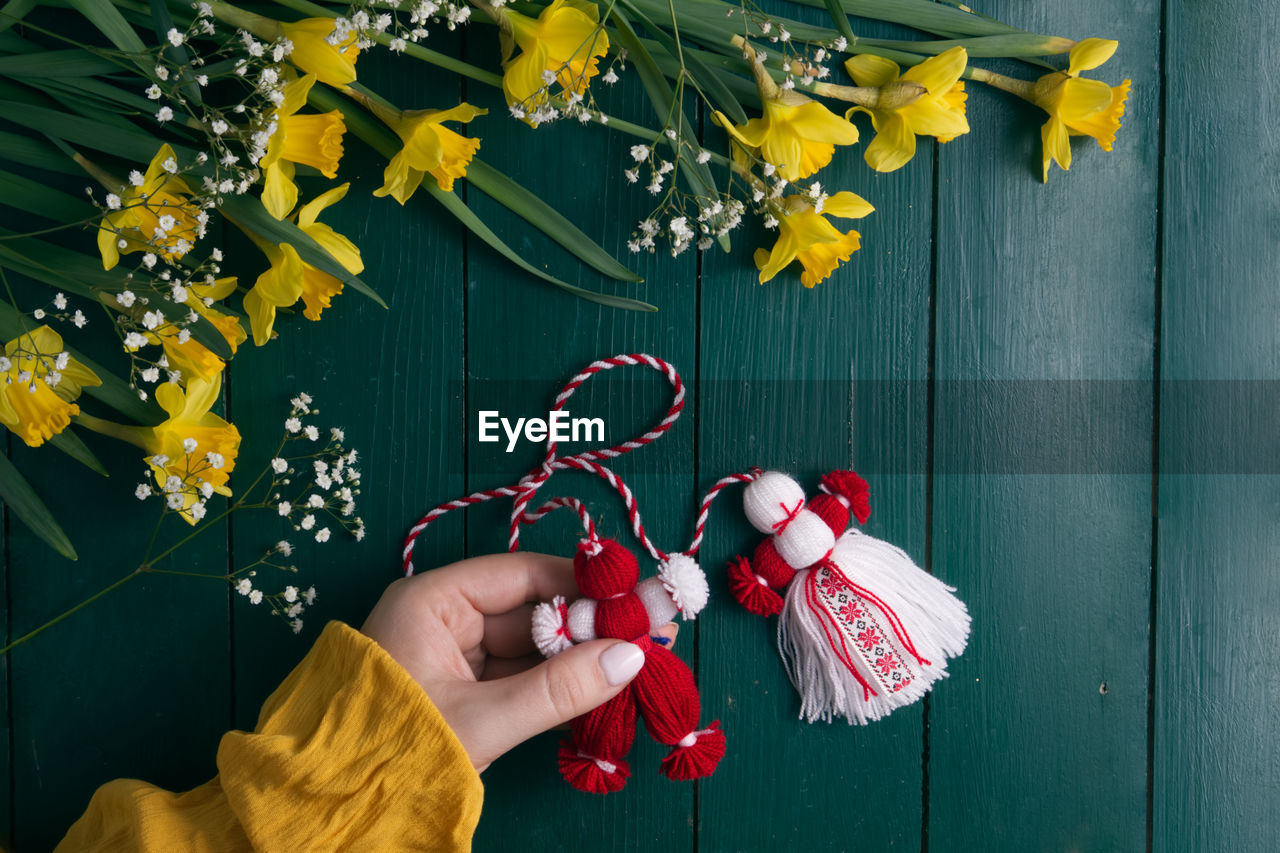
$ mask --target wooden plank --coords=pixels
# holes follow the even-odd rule
[[[0,609],[0,636],[4,636],[6,644],[13,639],[10,630],[10,616],[8,604],[8,593],[10,566],[9,557],[9,534],[10,524],[22,524],[0,501],[0,522],[4,523],[0,536],[3,542],[3,552],[0,557],[3,567],[3,580],[0,588],[5,606]],[[13,764],[10,749],[10,722],[12,718],[12,698],[9,681],[9,663],[7,653],[0,660],[0,693],[3,697],[2,705],[4,717],[0,731],[3,735],[3,741],[0,745],[0,766],[12,768]],[[0,842],[8,849],[13,849],[13,830],[12,796],[13,780],[11,771],[0,776]],[[6,434],[3,443],[4,453],[9,456],[13,436]]]
[[[1280,798],[1280,669],[1274,654],[1280,611],[1280,535],[1274,513],[1280,494],[1273,437],[1276,409],[1278,295],[1274,278],[1280,255],[1275,236],[1276,182],[1270,164],[1279,156],[1274,87],[1238,85],[1236,73],[1207,59],[1217,51],[1250,58],[1276,41],[1280,31],[1272,4],[1253,2],[1212,9],[1177,0],[1168,4],[1162,275],[1156,660],[1151,848],[1268,851],[1280,848],[1275,807]],[[1211,145],[1204,143],[1206,128],[1218,128]],[[1231,86],[1229,100],[1213,95]]]
[[[565,295],[511,268],[473,238],[468,240],[468,489],[512,483],[538,463],[542,450],[523,442],[513,453],[476,439],[477,411],[492,408],[516,416],[544,416],[561,385],[587,362],[619,353],[649,352],[673,363],[689,383],[695,378],[696,266],[692,251],[674,260],[664,253],[629,257],[625,245],[635,222],[644,216],[653,198],[622,180],[620,172],[635,139],[596,127],[552,126],[531,130],[502,119],[502,101],[472,86],[467,100],[490,107],[491,119],[472,128],[484,138],[480,154],[552,204],[616,256],[632,262],[647,284],[623,285],[603,280],[473,189],[468,198],[475,209],[529,259],[545,260],[551,272],[578,286],[637,296],[660,307],[656,315],[608,309]],[[486,810],[475,839],[476,850],[689,850],[693,848],[694,785],[669,781],[657,771],[667,749],[654,743],[641,728],[629,758],[633,774],[624,790],[601,798],[580,794],[559,778],[554,754],[561,732],[534,738],[485,772]],[[694,487],[694,413],[689,409],[674,429],[655,444],[609,463],[636,493],[647,529],[661,548],[672,549],[690,534],[685,504]],[[575,415],[603,417],[608,445],[643,433],[666,412],[670,386],[654,371],[636,367],[616,369],[585,384],[568,407]],[[588,501],[602,533],[635,548],[619,497],[589,475],[565,472],[550,481],[541,495],[573,495]],[[471,554],[504,550],[510,502],[467,510],[468,547]],[[582,532],[571,515],[539,524],[527,537],[527,548],[571,555]],[[607,108],[624,118],[651,123],[651,112],[631,73],[617,91],[601,90]],[[696,659],[695,631],[686,625],[675,650],[688,663]],[[652,559],[641,559],[642,575],[653,573]],[[567,445],[565,452],[585,449],[594,442]]]
[[[177,790],[193,787],[216,774],[214,756],[218,740],[228,724],[227,619],[225,590],[210,582],[180,577],[152,575],[133,580],[9,653],[13,724],[14,844],[19,849],[50,849],[84,810],[97,786],[119,777],[141,778]],[[141,451],[90,435],[85,440],[112,475],[106,480],[47,448],[15,447],[14,460],[30,481],[43,485],[42,496],[68,532],[81,556],[76,564],[60,559],[22,527],[9,528],[12,637],[19,637],[127,574],[141,562],[159,503],[141,506],[132,494],[142,472]],[[169,570],[217,573],[225,563],[226,524],[214,522],[203,536],[156,565]],[[158,551],[190,531],[173,519],[158,541]]]
[[[317,324],[296,315],[280,325],[281,338],[262,349],[249,347],[233,363],[233,410],[246,437],[244,457],[263,465],[278,442],[291,397],[301,390],[312,395],[321,414],[310,419],[326,434],[330,426],[345,429],[346,445],[359,451],[357,469],[364,472],[356,512],[367,524],[368,538],[358,544],[334,527],[331,542],[319,546],[308,533],[292,530],[271,512],[234,519],[234,566],[248,565],[281,537],[298,547],[290,561],[300,567],[296,582],[317,588],[317,602],[296,639],[280,621],[236,595],[233,603],[236,726],[251,729],[263,700],[304,654],[327,621],[338,618],[358,628],[388,582],[400,576],[398,557],[404,533],[420,508],[441,490],[453,494],[464,486],[456,460],[462,451],[462,253],[460,226],[424,193],[402,208],[391,199],[370,196],[381,183],[383,163],[358,140],[348,137],[339,179],[353,183],[347,197],[320,218],[361,247],[366,280],[390,304],[386,310],[352,290],[339,295]],[[413,61],[382,52],[361,56],[361,81],[404,108],[424,106],[433,87],[456,87],[456,81]],[[447,519],[436,536],[419,547],[446,561],[461,557],[461,522]],[[296,581],[283,575],[263,573],[264,587],[274,591]],[[330,183],[312,182],[304,185],[304,198],[328,188]]]
[[[753,248],[771,246],[776,236],[754,225],[736,234],[733,254],[707,253],[703,268],[698,472],[701,487],[756,464],[797,474],[812,496],[820,474],[852,466],[868,477],[874,510],[867,532],[902,546],[919,561],[924,561],[927,413],[924,381],[928,374],[932,149],[926,143],[909,165],[895,175],[875,175],[862,161],[862,145],[837,151],[834,162],[816,176],[828,193],[845,188],[866,197],[878,210],[863,221],[832,220],[839,228],[860,230],[864,247],[831,278],[809,291],[800,284],[798,264],[761,286],[751,259]],[[733,553],[749,554],[761,537],[742,518],[740,493],[727,496],[714,512],[702,560],[712,580],[713,605],[700,625],[700,676],[705,701],[723,720],[730,747],[718,773],[699,787],[699,845],[705,849],[912,850],[920,843],[922,710],[919,704],[866,727],[799,721],[799,701],[783,669],[775,641],[776,622],[749,615],[735,604],[725,582],[724,563]]]
[[[1040,184],[1039,110],[980,88],[969,97],[971,135],[942,149],[939,165],[932,570],[958,588],[975,619],[969,648],[930,700],[928,849],[932,850],[1141,849],[1145,839],[1147,669],[1150,543],[1150,402],[1115,380],[1149,381],[1152,370],[1157,144],[1159,3],[1144,1],[1118,17],[1102,4],[1076,5],[1069,17],[1045,6],[1043,17],[1021,3],[996,3],[983,11],[1034,30],[1118,38],[1118,56],[1094,77],[1134,79],[1134,91],[1113,153],[1103,154],[1090,140],[1076,141],[1074,167]],[[1090,405],[1082,413],[1069,404],[1082,398]]]

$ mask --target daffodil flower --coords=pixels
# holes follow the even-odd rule
[[[780,176],[790,182],[810,176],[831,161],[836,145],[851,145],[859,140],[858,130],[851,122],[833,113],[825,106],[792,89],[784,90],[775,83],[754,51],[748,47],[748,55],[761,99],[763,115],[737,127],[725,116],[717,110],[715,117],[731,136],[753,153],[757,151],[764,160],[776,168]]]
[[[282,219],[296,206],[298,193],[294,180],[296,163],[312,166],[329,178],[334,178],[343,152],[342,139],[346,129],[341,112],[337,110],[322,114],[296,115],[306,105],[308,93],[317,79],[313,73],[286,83],[283,92],[283,101],[269,119],[277,125],[269,141],[267,151],[258,164],[264,175],[263,204],[276,219]]]
[[[778,217],[778,238],[772,250],[756,249],[754,260],[760,272],[759,279],[761,283],[767,282],[794,260],[799,260],[804,268],[800,281],[808,288],[824,280],[843,262],[860,248],[860,234],[854,230],[842,232],[825,219],[827,215],[842,218],[863,218],[875,209],[868,202],[851,192],[843,191],[826,198],[818,210],[811,198],[803,196],[790,196],[782,199]]]
[[[0,421],[29,446],[37,447],[69,426],[71,416],[79,414],[79,408],[74,401],[79,397],[83,387],[101,385],[101,381],[95,373],[65,353],[61,337],[47,326],[41,326],[6,343],[4,360],[0,367]]]
[[[504,73],[502,83],[508,106],[539,107],[546,99],[546,88],[553,79],[565,93],[584,95],[591,79],[599,73],[598,60],[608,52],[609,40],[599,22],[599,9],[595,4],[578,0],[553,0],[535,19],[507,8],[496,10],[504,32],[510,31],[503,45]],[[513,46],[521,52],[512,58]],[[531,116],[524,119],[532,123]]]
[[[865,161],[874,169],[881,172],[894,171],[909,162],[916,150],[916,135],[931,136],[944,143],[970,131],[965,112],[966,95],[960,78],[967,64],[967,51],[962,47],[956,47],[929,58],[901,73],[898,64],[888,59],[867,54],[855,56],[845,62],[846,69],[858,86],[880,88],[879,102],[872,106],[854,106],[845,115],[850,119],[855,111],[869,114],[877,134],[864,153]],[[904,97],[898,96],[911,84],[917,84],[926,90],[922,96],[914,85]]]
[[[319,321],[322,310],[330,306],[332,297],[343,290],[341,280],[303,261],[294,247],[288,243],[270,244],[258,242],[272,266],[258,278],[244,300],[244,308],[249,317],[255,344],[261,346],[271,338],[277,308],[292,306],[300,297],[304,302],[303,316]],[[356,275],[364,269],[358,248],[347,238],[317,220],[320,212],[344,198],[350,185],[344,184],[316,197],[298,211],[298,227],[315,241],[349,272]]]
[[[206,483],[213,492],[230,497],[229,477],[234,468],[241,439],[236,427],[210,411],[220,395],[221,375],[216,375],[211,379],[191,378],[185,390],[175,383],[164,383],[155,390],[156,400],[169,417],[156,427],[142,429],[141,443],[148,454],[146,460],[158,485],[168,493],[181,495],[182,507],[175,507],[190,524],[195,524],[199,517],[188,510],[203,497],[200,487]],[[195,442],[194,450],[188,450],[190,438]]]
[[[425,174],[432,174],[441,190],[451,192],[456,179],[464,177],[468,166],[480,146],[480,140],[464,137],[443,125],[445,121],[468,122],[488,111],[463,103],[450,109],[409,111],[384,118],[405,144],[384,170],[384,185],[373,192],[375,196],[392,196],[403,206],[418,188]]]
[[[1119,129],[1131,83],[1127,78],[1120,86],[1111,87],[1102,81],[1079,77],[1080,73],[1103,65],[1114,53],[1118,46],[1117,41],[1089,38],[1079,42],[1070,50],[1068,70],[1044,75],[1035,83],[1029,99],[1049,113],[1050,118],[1042,128],[1043,158],[1043,180],[1047,181],[1050,162],[1055,162],[1066,171],[1070,168],[1072,157],[1069,138],[1072,134],[1093,137],[1104,151],[1112,150],[1116,133]]]
[[[280,27],[284,36],[294,45],[287,59],[306,74],[314,75],[319,81],[332,86],[348,85],[357,79],[355,65],[359,52],[356,33],[352,31],[336,45],[329,42],[329,36],[335,32],[334,18],[328,17],[318,17],[300,20],[296,22],[281,22]]]
[[[166,143],[156,153],[140,183],[131,183],[119,191],[120,207],[107,213],[99,224],[98,245],[105,271],[118,265],[120,254],[139,251],[159,253],[167,260],[181,257],[191,248],[201,232],[200,212],[188,199],[192,191],[181,177],[176,176],[177,164],[173,149]]]
[[[221,374],[226,364],[224,360],[176,325],[167,323],[154,330],[142,333],[147,343],[162,346],[170,367],[180,372],[184,382],[196,377],[208,380]],[[187,296],[183,304],[213,325],[227,342],[233,354],[248,336],[237,318],[223,313],[205,304],[204,299],[217,300],[224,299],[235,291],[237,280],[234,276],[215,280],[212,284],[191,284],[186,286]],[[103,294],[103,302],[109,306],[114,305],[114,299],[108,294]],[[126,347],[126,351],[135,351],[137,347]]]

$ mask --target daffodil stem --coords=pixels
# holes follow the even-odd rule
[[[74,152],[71,158],[104,188],[109,192],[117,192],[123,183],[118,179],[78,152]]]
[[[1016,95],[1028,101],[1033,102],[1034,82],[1010,77],[984,69],[971,66],[965,70],[965,77],[970,79]]]
[[[0,649],[0,655],[6,654],[12,649],[32,639],[51,627],[57,624],[138,576],[143,571],[139,568],[132,571],[128,574],[71,608],[17,639]]]
[[[275,40],[283,35],[279,22],[247,11],[234,6],[221,0],[208,0],[213,15],[224,22],[243,29],[262,39],[269,40]]]
[[[144,437],[149,430],[142,427],[123,425],[101,419],[91,415],[82,413],[74,416],[73,420],[79,425],[101,434],[127,442],[141,448],[146,449]]]

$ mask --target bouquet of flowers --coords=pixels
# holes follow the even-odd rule
[[[102,466],[70,426],[109,435],[139,448],[149,472],[135,494],[194,527],[208,516],[210,501],[281,508],[281,515],[326,507],[353,533],[351,488],[331,459],[301,506],[268,498],[247,503],[230,492],[241,435],[217,410],[223,370],[242,345],[269,346],[286,314],[315,321],[350,291],[386,304],[365,280],[360,247],[321,220],[350,191],[340,172],[352,136],[386,161],[378,195],[403,206],[417,196],[441,205],[484,243],[532,276],[608,307],[654,310],[639,299],[573,287],[516,252],[455,192],[461,180],[494,199],[605,277],[634,288],[640,278],[546,202],[483,159],[483,138],[513,120],[550,133],[615,132],[633,138],[627,162],[616,164],[618,179],[654,200],[627,243],[631,252],[727,250],[732,234],[751,219],[773,234],[753,256],[762,283],[795,272],[807,288],[826,279],[860,247],[860,234],[839,221],[871,215],[872,202],[818,180],[838,149],[866,141],[861,156],[877,172],[893,172],[913,159],[920,136],[947,143],[969,133],[967,83],[979,82],[1014,94],[1043,111],[1043,174],[1072,165],[1071,136],[1088,136],[1110,151],[1129,89],[1084,76],[1110,60],[1117,42],[1032,34],[947,0],[804,0],[763,9],[750,0],[359,0],[353,5],[275,0],[246,5],[178,0],[10,0],[0,7],[0,226],[0,375],[0,423],[33,448],[47,443],[99,471]],[[381,49],[502,91],[508,112],[495,116],[472,104],[435,100],[400,106],[360,82],[360,57]],[[31,485],[0,456],[0,498],[58,552],[74,558],[73,545]],[[612,115],[621,93],[609,90],[626,75],[636,76],[654,112],[647,125]],[[213,236],[234,228],[257,252],[233,268],[256,270],[255,278],[233,277]],[[432,36],[461,28],[493,58],[487,66],[465,61]],[[115,339],[102,364],[86,355],[76,336],[89,322],[109,324]],[[858,35],[866,21],[887,22],[918,38],[883,39]],[[1008,77],[973,62],[1012,59],[1031,73]],[[298,438],[307,402],[295,399],[286,438]],[[267,491],[273,494],[294,464],[277,456]],[[326,184],[308,198],[298,184],[303,176]],[[697,115],[708,118],[706,139],[694,132]],[[89,396],[97,413],[80,410]]]

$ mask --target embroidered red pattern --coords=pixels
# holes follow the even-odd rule
[[[832,614],[849,650],[862,659],[860,669],[873,675],[879,687],[889,693],[896,693],[913,682],[916,675],[915,670],[906,662],[912,660],[892,629],[888,631],[882,621],[883,616],[839,576],[824,567],[818,567],[817,590],[820,603]]]

